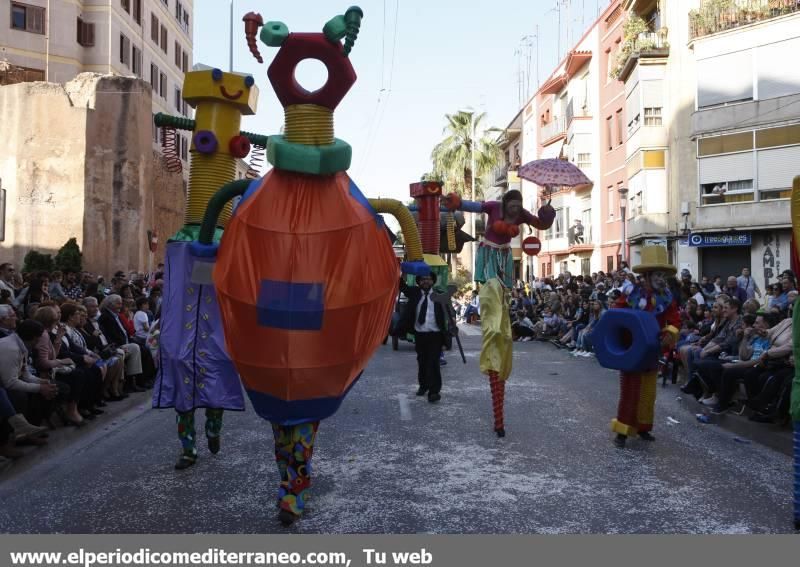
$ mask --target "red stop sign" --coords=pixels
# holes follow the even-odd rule
[[[538,255],[541,249],[541,243],[539,239],[533,236],[531,236],[524,239],[522,243],[522,248],[525,253],[531,256]]]

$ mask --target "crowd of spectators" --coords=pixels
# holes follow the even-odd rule
[[[668,279],[669,287],[680,309],[682,324],[679,341],[673,349],[664,352],[659,367],[665,381],[680,385],[684,394],[693,395],[714,414],[722,414],[732,410],[742,414],[748,411],[750,420],[761,422],[781,422],[787,419],[794,366],[792,351],[792,309],[798,294],[796,276],[791,270],[784,271],[776,282],[761,290],[751,276],[749,269],[743,268],[739,276],[693,278],[687,269]],[[518,282],[513,290],[510,308],[513,338],[517,341],[547,341],[560,348],[569,350],[575,357],[593,357],[592,335],[596,324],[608,310],[624,300],[642,281],[624,262],[616,272],[573,276],[568,272],[552,278],[536,278],[530,283]],[[468,297],[456,297],[455,309],[463,322],[477,322],[480,314],[479,294],[473,291]]]
[[[14,265],[4,262],[0,267],[0,469],[24,454],[19,445],[46,445],[49,431],[61,427],[83,427],[104,415],[106,406],[152,388],[157,367],[157,345],[161,300],[163,265],[156,273],[146,274],[117,272],[108,284],[103,277],[86,272],[54,272],[18,273]]]

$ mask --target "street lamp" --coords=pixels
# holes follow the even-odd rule
[[[627,199],[628,189],[624,187],[619,187],[618,191],[620,198],[620,208],[622,227],[622,260],[627,263],[628,262],[627,253],[626,217]]]

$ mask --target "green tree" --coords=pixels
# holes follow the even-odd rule
[[[48,254],[43,254],[35,250],[31,250],[26,254],[24,258],[22,271],[26,273],[43,271],[52,272],[54,268],[54,264],[52,256]]]
[[[55,260],[56,269],[63,271],[81,272],[82,268],[82,254],[78,245],[75,237],[69,239],[56,255]]]
[[[443,179],[449,191],[454,191],[470,198],[472,187],[472,144],[473,133],[477,132],[486,115],[482,113],[474,115],[474,128],[472,122],[474,113],[462,111],[455,114],[446,114],[447,125],[443,131],[445,138],[434,147],[431,156],[433,163],[433,175]],[[475,175],[476,181],[488,173],[501,162],[504,153],[496,141],[485,133],[481,138],[475,140]],[[475,192],[477,198],[482,197],[482,187],[476,182]],[[499,130],[490,128],[487,132],[495,132]]]

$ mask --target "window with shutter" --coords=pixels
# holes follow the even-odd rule
[[[120,34],[120,63],[130,68],[130,41],[124,34]]]
[[[40,34],[45,34],[45,8],[36,6],[32,6],[18,2],[11,2],[11,28],[17,30]]]
[[[188,72],[188,52],[184,51],[182,54],[182,64],[181,68],[184,73]]]
[[[752,49],[708,58],[697,62],[697,103],[699,108],[753,99],[753,62]]]
[[[95,45],[95,24],[85,21],[80,18],[77,18],[77,42],[82,46],[86,47]]]
[[[163,99],[167,100],[168,95],[167,94],[167,77],[165,73],[161,72],[160,75],[160,94]]]
[[[151,63],[150,70],[150,82],[152,89],[155,94],[159,94],[159,71],[156,65]]]
[[[123,9],[127,12],[130,13],[131,9],[130,11],[131,6],[130,4],[130,0],[121,0],[121,4]]]
[[[177,40],[174,43],[174,54],[175,64],[180,70],[182,58],[181,47]]]
[[[188,12],[184,11],[183,18],[183,25],[184,31],[189,32],[189,27],[190,23],[189,16]]]
[[[151,40],[157,44],[159,43],[159,21],[156,15],[151,13]]]
[[[132,13],[134,20],[137,24],[141,25],[142,21],[142,0],[133,0],[133,13]]]
[[[133,46],[132,51],[132,69],[134,73],[137,77],[142,77],[142,51],[135,46]]]
[[[166,53],[168,53],[168,36],[167,29],[162,23],[161,28],[161,46],[162,50]]]

